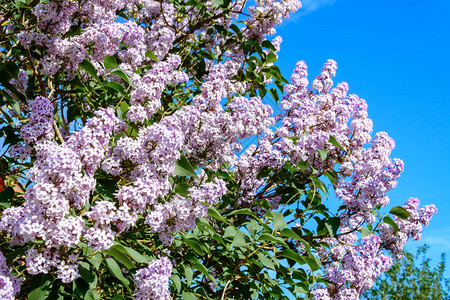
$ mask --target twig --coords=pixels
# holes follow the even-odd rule
[[[64,142],[64,141],[59,130],[58,126],[55,119],[54,121],[53,119],[53,128],[56,134],[57,139],[59,140],[62,145]]]
[[[231,282],[231,279],[229,279],[226,284],[224,288],[223,292],[221,296],[221,300],[224,300],[225,298],[226,291],[230,282]]]

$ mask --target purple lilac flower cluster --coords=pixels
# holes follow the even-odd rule
[[[19,71],[17,80],[15,79],[11,79],[10,82],[20,93],[24,94],[27,88],[28,78],[28,76],[25,70],[21,69]],[[15,98],[14,94],[7,90],[7,91],[11,96]]]
[[[193,117],[189,117],[190,121],[192,125],[186,129],[186,138],[183,150],[201,166],[214,170],[218,169],[223,162],[228,162],[231,166],[235,164],[237,158],[236,153],[243,149],[239,139],[241,139],[260,134],[266,130],[273,121],[271,117],[272,111],[270,106],[262,103],[260,97],[253,97],[249,99],[236,96],[223,108],[221,104],[221,100],[228,95],[230,79],[228,79],[226,67],[220,64],[214,66],[205,82],[202,86],[202,94],[195,96],[192,102],[194,107],[190,109],[190,113],[195,110]],[[179,117],[187,119],[186,113]]]
[[[282,123],[275,132],[271,132],[268,128],[264,129],[264,135],[258,145],[250,146],[240,158],[238,164],[237,173],[243,184],[244,198],[251,199],[263,182],[255,177],[263,167],[279,168],[287,159],[296,164],[303,160],[308,162],[319,173],[333,168],[336,160],[343,160],[342,165],[354,165],[364,149],[363,145],[371,140],[372,122],[367,117],[367,106],[363,100],[354,95],[347,96],[348,88],[347,83],[340,83],[334,89],[332,78],[336,72],[337,65],[333,60],[329,60],[315,81],[315,88],[308,88],[307,69],[306,64],[302,61],[298,63],[291,77],[291,84],[285,86],[286,95],[281,102],[282,112],[275,117],[275,121]],[[335,138],[337,142],[346,149],[350,150],[343,154],[341,149],[330,142],[330,137]],[[316,150],[324,148],[327,152],[327,159],[322,160]],[[320,90],[316,87],[320,85]]]
[[[386,249],[390,251],[395,259],[401,259],[403,256],[403,250],[407,240],[411,238],[418,241],[421,238],[423,226],[428,226],[429,222],[435,213],[437,213],[437,208],[433,205],[425,205],[419,209],[420,203],[419,199],[415,198],[409,198],[403,206],[412,216],[404,220],[397,217],[394,219],[399,228],[398,232],[390,226],[384,223],[380,224],[380,236],[384,243]]]
[[[134,282],[137,288],[134,294],[134,300],[167,300],[172,299],[168,291],[169,283],[168,281],[172,271],[172,265],[167,257],[163,257],[159,259],[154,260],[149,263],[147,268],[142,269],[138,270],[134,276]]]
[[[138,123],[150,119],[153,114],[161,107],[161,96],[167,84],[170,83],[174,85],[188,80],[188,76],[183,72],[175,71],[181,62],[180,57],[176,55],[172,55],[166,61],[155,64],[152,69],[147,72],[143,77],[134,81],[135,87],[130,94],[130,106],[127,115],[127,119],[131,122]]]
[[[174,28],[180,27],[183,25],[175,23],[176,15],[176,10],[172,3],[164,1],[162,4],[162,11],[159,6],[159,3],[157,9],[153,9],[150,11],[158,13],[153,13],[154,21],[149,32],[145,38],[147,44],[158,59],[161,60],[164,58],[172,47],[176,34]]]
[[[341,246],[341,251],[333,251],[335,261],[326,268],[326,277],[332,283],[325,288],[318,285],[313,291],[313,299],[317,300],[336,299],[344,300],[345,299],[358,299],[364,290],[372,287],[373,283],[380,275],[391,267],[392,263],[392,259],[381,252],[381,248],[382,241],[380,237],[372,234],[364,238],[360,244],[354,247],[345,245]]]
[[[30,144],[36,141],[41,138],[47,139],[51,138],[54,134],[52,126],[53,120],[53,106],[49,99],[45,97],[37,96],[35,100],[31,102],[31,111],[28,117],[28,123],[21,127],[21,134],[26,144]]]
[[[153,231],[158,233],[160,240],[167,245],[171,244],[174,238],[174,233],[181,231],[191,231],[195,226],[195,220],[207,215],[208,208],[218,203],[221,198],[227,191],[225,182],[221,179],[215,178],[214,181],[201,184],[199,187],[194,186],[190,188],[188,197],[183,197],[179,195],[174,196],[170,203],[160,204],[155,204],[153,209],[147,211],[146,224],[148,224]]]
[[[248,29],[246,32],[246,36],[257,39],[261,39],[268,35],[272,35],[276,33],[275,26],[281,24],[283,19],[287,19],[290,13],[294,13],[302,6],[300,1],[296,0],[284,0],[280,1],[276,0],[263,1],[257,0],[253,6],[248,9],[251,15],[246,21]]]
[[[0,299],[9,300],[14,300],[16,295],[20,290],[21,283],[20,279],[13,276],[10,269],[6,263],[6,259],[0,251]]]
[[[75,208],[80,209],[86,204],[96,184],[93,174],[98,167],[106,152],[113,131],[118,122],[113,110],[109,108],[99,110],[94,118],[80,131],[74,134],[63,144],[59,145],[49,140],[42,140],[35,145],[37,159],[34,165],[29,171],[28,176],[35,184],[28,189],[24,196],[25,202],[22,206],[8,208],[3,211],[0,223],[0,229],[9,233],[12,238],[10,243],[14,245],[22,245],[30,241],[42,240],[45,245],[39,248],[31,248],[27,253],[27,266],[30,274],[47,273],[50,267],[58,267],[58,277],[64,282],[69,282],[78,277],[76,258],[66,251],[67,248],[76,248],[83,235],[88,242],[93,239],[90,231],[85,229],[85,222],[81,216],[74,216],[69,213]],[[32,106],[32,115],[35,110],[48,112],[49,106],[47,101],[40,99],[45,104],[43,109],[34,102]],[[104,241],[100,239],[99,243]]]

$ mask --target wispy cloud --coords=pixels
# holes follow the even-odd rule
[[[301,15],[305,15],[311,13],[324,6],[331,5],[337,1],[335,0],[301,0],[302,6],[302,7],[299,12],[300,12]]]

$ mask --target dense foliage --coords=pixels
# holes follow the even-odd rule
[[[380,277],[376,281],[371,289],[367,290],[363,295],[364,299],[382,300],[387,299],[399,300],[404,299],[416,299],[420,300],[433,299],[439,300],[450,299],[450,278],[444,278],[444,272],[446,267],[445,260],[445,253],[441,254],[441,259],[438,265],[434,268],[431,267],[431,260],[427,255],[428,246],[426,245],[418,248],[416,255],[405,251],[403,259],[396,261],[390,269]]]
[[[198,1],[194,0],[17,0],[1,2],[0,129],[2,140],[1,179],[7,183],[0,195],[0,299],[175,299],[286,299],[293,297],[320,299],[357,299],[392,263],[391,256],[399,259],[408,238],[420,239],[422,226],[427,224],[437,209],[432,205],[420,207],[419,199],[409,198],[403,207],[393,207],[388,215],[379,211],[389,203],[388,191],[396,187],[404,162],[389,157],[396,143],[383,131],[372,136],[372,122],[368,117],[366,101],[349,92],[347,83],[333,84],[337,66],[333,59],[326,62],[321,73],[309,84],[306,64],[300,60],[288,82],[275,64],[282,39],[273,28],[302,6],[298,0],[237,1],[223,0]],[[335,212],[323,203],[330,192],[343,204]],[[276,114],[266,100],[280,105]]]

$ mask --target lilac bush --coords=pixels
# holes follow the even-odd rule
[[[15,192],[10,187],[1,192],[0,233],[4,241],[0,246],[0,294],[6,299],[55,299],[68,296],[78,299],[286,299],[286,294],[317,299],[356,299],[399,258],[408,239],[420,239],[422,230],[438,210],[432,204],[419,208],[420,201],[411,197],[403,207],[394,207],[387,213],[382,209],[390,203],[388,192],[396,187],[404,162],[390,156],[396,142],[384,132],[374,133],[366,101],[349,92],[348,83],[334,83],[338,63],[328,59],[319,75],[309,83],[306,62],[298,62],[289,82],[275,65],[282,42],[274,27],[302,7],[298,0],[248,1],[144,0],[100,1],[49,0],[7,3],[0,7],[1,35],[9,38],[0,41],[2,58],[0,129],[4,137],[0,177],[23,189]],[[322,202],[330,194],[343,205],[334,212]],[[278,111],[266,102],[270,96],[280,106]]]

